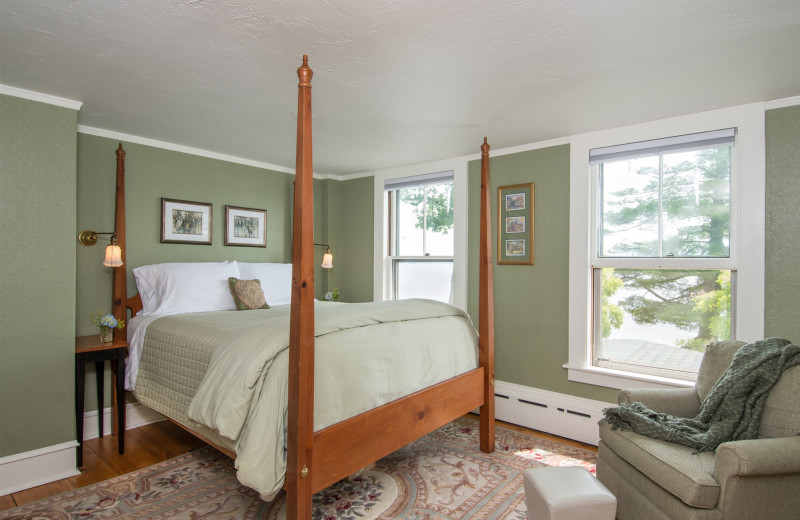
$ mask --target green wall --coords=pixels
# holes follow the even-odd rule
[[[800,341],[800,272],[800,240],[797,233],[800,228],[800,214],[797,210],[800,199],[800,105],[766,111],[766,230],[765,323],[765,336],[770,337],[784,337],[796,343]]]
[[[75,439],[74,418],[74,376],[75,286],[76,144],[77,111],[4,95],[0,95],[0,255],[0,433],[0,457],[68,442]]]
[[[495,323],[495,374],[497,380],[582,397],[611,402],[616,400],[616,390],[568,381],[567,370],[561,366],[568,361],[569,215],[569,145],[563,145],[490,158],[492,232],[493,236]],[[534,265],[497,265],[497,186],[534,182]],[[480,188],[480,160],[469,162],[469,249],[468,310],[474,322],[478,324],[478,268]]]
[[[373,177],[365,177],[346,181],[332,180],[321,181],[319,189],[315,184],[315,194],[323,194],[319,199],[315,198],[315,232],[318,236],[327,237],[326,243],[330,244],[333,256],[333,268],[318,270],[317,276],[318,298],[327,290],[339,288],[341,302],[361,302],[373,300],[373,214]],[[325,248],[316,247],[315,265],[321,263]]]
[[[337,283],[331,285],[339,287],[342,300],[349,302],[366,302],[373,301],[374,250],[373,245],[374,223],[374,177],[366,177],[339,182],[336,199],[338,211],[338,240],[341,250],[344,255],[334,270],[339,270]]]

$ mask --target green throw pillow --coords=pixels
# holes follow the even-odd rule
[[[266,302],[263,290],[258,279],[250,280],[240,280],[233,277],[228,278],[230,291],[234,300],[237,310],[268,309],[269,305]]]

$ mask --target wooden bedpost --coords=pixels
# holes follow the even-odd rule
[[[480,407],[480,450],[489,453],[494,451],[495,445],[495,407],[494,384],[494,317],[492,265],[493,263],[491,237],[489,158],[489,151],[490,147],[485,136],[481,149],[481,194],[480,217],[479,326],[479,365],[484,368],[484,405]]]
[[[298,96],[296,170],[293,216],[293,269],[290,326],[289,382],[286,490],[287,494],[287,520],[311,520],[312,480],[312,449],[314,396],[314,303],[313,206],[313,177],[311,87],[312,70],[308,67],[307,56],[303,55],[303,65],[298,70],[299,83]]]
[[[116,240],[121,250],[122,265],[112,269],[112,314],[119,320],[124,320],[127,324],[127,283],[125,209],[125,151],[120,142],[116,152],[116,188],[115,211],[115,226],[114,231]]]

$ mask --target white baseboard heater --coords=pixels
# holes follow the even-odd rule
[[[616,404],[567,395],[505,382],[497,381],[495,387],[495,409],[497,419],[593,445],[597,445],[599,440],[598,422],[603,416],[602,410]]]

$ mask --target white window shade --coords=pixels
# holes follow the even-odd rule
[[[453,182],[454,178],[453,171],[445,171],[436,173],[389,179],[384,182],[384,191],[387,191],[410,187],[444,183],[449,182]]]
[[[686,151],[723,146],[733,146],[735,142],[735,136],[736,132],[734,128],[725,129],[658,139],[592,149],[589,151],[590,165],[608,161],[669,153],[680,151]]]

